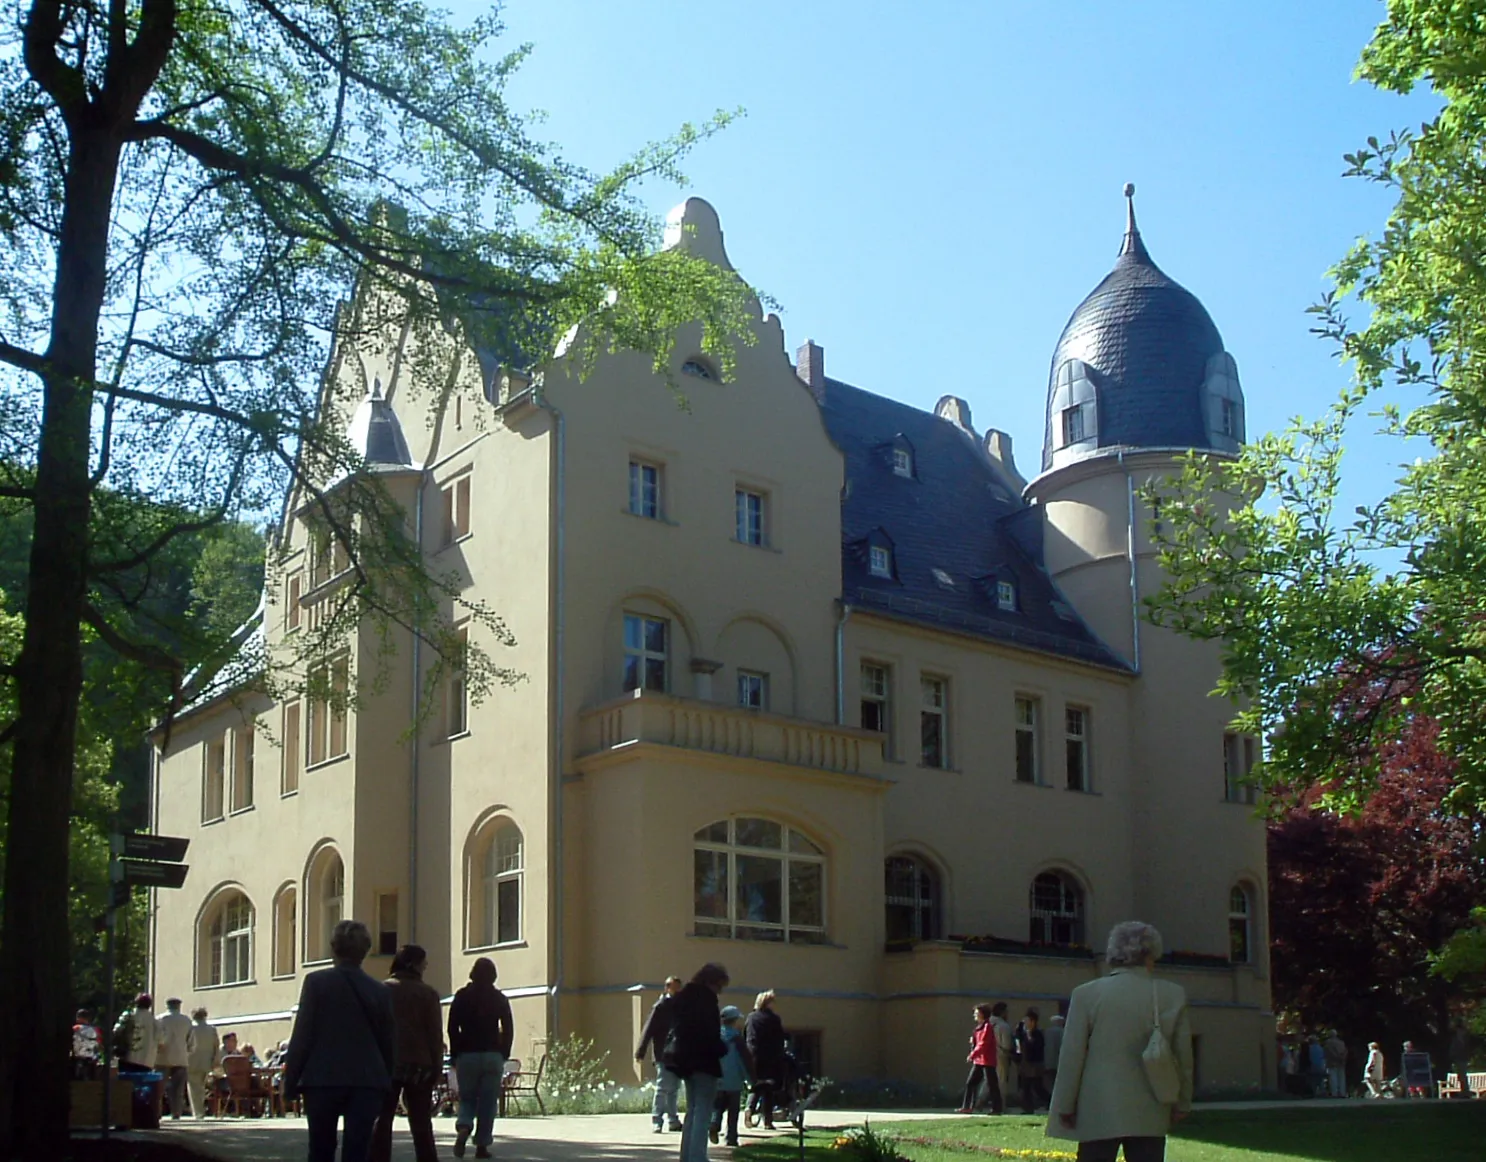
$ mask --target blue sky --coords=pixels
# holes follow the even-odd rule
[[[686,167],[693,192],[717,206],[732,260],[745,277],[780,300],[790,350],[810,337],[824,346],[827,374],[925,408],[951,392],[969,399],[977,427],[1010,431],[1024,474],[1037,467],[1049,357],[1069,313],[1112,266],[1124,227],[1123,182],[1135,181],[1141,231],[1157,264],[1203,300],[1241,369],[1251,434],[1324,410],[1346,379],[1303,310],[1325,290],[1325,272],[1359,234],[1380,232],[1391,200],[1383,189],[1340,177],[1342,154],[1397,126],[1416,125],[1434,111],[1428,93],[1400,99],[1351,80],[1358,53],[1384,12],[1382,3],[1229,2],[921,0],[919,4],[817,0],[686,3],[669,0],[514,0],[505,11],[509,43],[531,41],[535,51],[509,90],[513,106],[547,113],[540,131],[574,161],[602,169],[638,145],[721,108],[745,107],[747,117],[698,150]],[[1347,505],[1377,494],[1403,453],[1396,445],[1368,436],[1368,421],[1349,447]],[[658,213],[681,199],[679,190],[656,187],[646,193]]]

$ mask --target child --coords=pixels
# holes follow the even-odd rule
[[[721,1061],[722,1075],[719,1081],[711,1120],[709,1136],[712,1143],[718,1143],[724,1111],[728,1120],[726,1145],[738,1146],[738,1124],[742,1089],[753,1073],[753,1063],[740,1028],[742,1015],[737,1007],[729,1005],[721,1009],[721,1031],[725,1052]]]

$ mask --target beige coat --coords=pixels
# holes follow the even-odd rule
[[[189,1047],[192,1025],[191,1019],[182,1012],[168,1012],[156,1020],[156,1032],[158,1048],[156,1063],[161,1068],[187,1067],[188,1063]]]
[[[1170,981],[1155,980],[1146,968],[1117,968],[1104,977],[1074,989],[1061,1048],[1047,1131],[1048,1136],[1085,1141],[1136,1136],[1165,1136],[1169,1131],[1173,1106],[1158,1104],[1149,1086],[1141,1058],[1152,1032],[1154,987],[1163,1031],[1168,1037],[1180,1068],[1181,1088],[1176,1110],[1190,1110],[1193,1084],[1191,1041],[1185,990]],[[1063,1125],[1062,1114],[1076,1114],[1074,1127]]]

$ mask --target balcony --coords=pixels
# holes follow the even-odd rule
[[[840,775],[883,779],[882,736],[876,732],[765,713],[744,708],[639,690],[583,711],[580,716],[580,757],[615,756],[646,746],[729,756],[742,760],[779,764]]]

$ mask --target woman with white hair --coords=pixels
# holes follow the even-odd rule
[[[1111,930],[1106,957],[1110,974],[1073,990],[1060,1051],[1047,1131],[1048,1136],[1078,1140],[1078,1162],[1113,1162],[1122,1145],[1126,1162],[1162,1162],[1169,1127],[1190,1112],[1192,1093],[1192,1058],[1186,994],[1180,985],[1153,977],[1154,966],[1162,951],[1161,936],[1153,926],[1139,922],[1124,922]],[[1143,1056],[1158,1024],[1174,1056],[1179,1084],[1175,1102],[1160,1101],[1150,1082]]]

